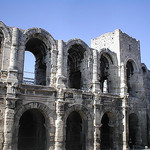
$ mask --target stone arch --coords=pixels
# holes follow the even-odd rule
[[[36,102],[32,102],[30,103],[29,103],[19,108],[17,112],[15,114],[14,121],[15,119],[14,123],[13,132],[13,144],[14,142],[13,150],[16,150],[18,145],[18,139],[19,127],[19,123],[21,118],[24,113],[30,110],[33,110],[34,109],[38,111],[44,116],[45,120],[46,136],[47,139],[46,140],[47,145],[45,146],[48,148],[54,145],[48,145],[50,144],[49,141],[51,137],[50,136],[49,137],[50,133],[54,132],[55,127],[54,126],[53,121],[54,123],[54,119],[52,118],[56,117],[56,114],[52,111],[51,111],[49,107],[44,104]]]
[[[22,53],[25,53],[25,49],[26,50],[30,52],[34,55],[36,59],[35,64],[36,65],[32,67],[35,68],[35,75],[34,81],[33,79],[34,84],[41,85],[49,85],[50,79],[50,73],[46,73],[49,72],[51,72],[51,67],[50,69],[51,63],[51,59],[52,51],[50,50],[56,50],[57,46],[56,47],[56,42],[52,36],[45,30],[40,28],[33,28],[26,30],[23,32],[22,39],[22,43],[24,47],[24,52]]]
[[[75,111],[79,112],[79,113],[83,119],[92,121],[92,117],[90,113],[86,107],[81,104],[74,104],[70,106],[69,106],[66,111],[65,114],[65,122],[67,118],[71,112]]]
[[[100,53],[100,57],[104,54],[105,54],[109,57],[107,57],[110,61],[110,62],[116,66],[118,63],[117,57],[115,53],[111,51],[107,48],[103,48],[105,49],[101,49]],[[100,58],[99,57],[99,59],[100,59]]]
[[[129,133],[129,144],[130,148],[134,148],[133,147],[135,148],[139,146],[140,146],[141,142],[141,138],[140,127],[139,115],[137,113],[131,112],[130,113],[128,117],[129,121],[128,120],[129,125],[128,123]]]
[[[131,62],[133,65],[135,72],[138,72],[140,67],[138,65],[135,60],[131,57],[127,57],[124,62],[125,68],[127,64],[127,62]]]
[[[2,30],[3,34],[4,34],[5,42],[9,42],[10,43],[11,42],[11,38],[10,33],[6,25],[1,21],[0,22],[0,30]]]
[[[87,75],[88,70],[87,66],[88,62],[88,57],[89,57],[91,53],[90,49],[86,43],[79,39],[72,39],[67,42],[65,47],[65,51],[67,54],[66,62],[67,68],[67,69],[68,87],[78,89],[87,88],[88,84]],[[75,79],[76,77],[76,81]]]
[[[68,142],[66,141],[67,139],[67,128],[68,130],[67,125],[67,123],[68,119],[72,113],[75,113],[79,115],[77,116],[81,116],[78,118],[81,118],[82,126],[81,124],[82,128],[82,132],[81,136],[84,138],[82,138],[83,142],[82,141],[83,146],[82,149],[89,149],[93,147],[92,142],[89,141],[92,141],[93,134],[92,131],[93,130],[92,127],[92,118],[87,108],[84,106],[80,104],[75,104],[73,105],[72,105],[66,109],[64,117],[64,122],[66,123],[66,127],[64,132],[65,136],[63,137],[65,137],[65,141]],[[65,144],[66,146],[66,142]]]
[[[102,113],[101,118],[100,136],[100,146],[102,150],[105,149],[115,149],[116,145],[116,140],[117,142],[116,137],[119,135],[116,135],[116,133],[117,123],[115,114],[111,111],[106,111]]]
[[[56,42],[52,36],[51,37],[50,33],[45,30],[41,28],[32,28],[25,30],[23,34],[24,34],[24,39],[23,37],[24,40],[22,41],[26,44],[30,37],[36,34],[39,35],[37,34],[43,35],[44,39],[45,37],[44,41],[47,45],[49,49],[56,49]]]
[[[148,70],[146,65],[143,63],[141,65],[142,72],[143,74],[147,74]]]
[[[112,52],[108,49],[102,49],[99,54],[98,65],[98,69],[99,67],[98,71],[100,84],[100,88],[102,92],[107,93],[118,93],[114,90],[117,90],[117,85],[116,85],[118,80],[117,75],[117,69],[119,69],[115,66],[117,66],[117,58],[115,54],[115,53]]]
[[[125,72],[126,82],[127,88],[127,92],[128,92],[130,96],[135,96],[135,92],[137,87],[139,87],[135,84],[137,83],[136,81],[137,77],[137,73],[139,70],[139,68],[134,60],[135,59],[128,58],[127,60],[126,58],[125,65],[125,69],[126,67]]]
[[[80,39],[70,39],[70,40],[66,42],[66,50],[68,51],[71,47],[72,45],[77,44],[82,45],[86,50],[90,50],[89,46],[83,41]]]
[[[0,22],[0,31],[3,37],[2,38],[0,42],[0,70],[7,70],[8,64],[9,66],[9,61],[4,60],[4,58],[10,59],[7,57],[9,57],[7,53],[6,55],[7,51],[7,49],[5,52],[5,47],[6,49],[10,48],[11,42],[11,36],[10,32],[5,24],[1,21]],[[4,77],[5,77],[7,73],[1,71],[1,73],[4,73]],[[2,74],[1,76],[3,76]]]

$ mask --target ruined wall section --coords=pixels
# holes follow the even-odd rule
[[[120,71],[119,73],[120,68],[117,66],[120,66],[120,51],[119,34],[120,30],[118,29],[113,32],[109,32],[100,36],[96,38],[91,40],[91,47],[97,50],[98,50],[99,55],[99,59],[97,63],[98,63],[98,72],[100,69],[100,58],[103,53],[104,53],[108,54],[110,58],[111,58],[113,63],[110,65],[110,69],[109,74],[111,82],[111,87],[112,87],[110,91],[112,93],[119,93],[120,91],[120,81],[119,76],[120,78]]]
[[[133,66],[133,74],[130,79],[132,83],[132,87],[134,90],[132,96],[137,97],[142,97],[144,96],[143,85],[143,80],[141,63],[140,46],[140,42],[135,39],[131,37],[125,33],[122,33],[120,30],[120,55],[121,61],[125,66],[125,68],[128,61],[132,62]]]
[[[107,50],[107,48],[111,51],[117,54],[118,64],[120,64],[120,51],[119,34],[120,30],[118,29],[117,29],[113,32],[109,32],[102,35],[96,38],[91,40],[91,47],[98,50],[98,51],[102,51],[102,49],[106,48]]]
[[[129,58],[134,59],[135,62],[138,68],[137,68],[138,70],[141,65],[141,61],[140,48],[140,42],[126,34],[127,33],[123,33],[121,30],[119,34],[120,36],[119,35],[120,43],[120,56],[121,62],[125,63],[124,62],[125,60]]]

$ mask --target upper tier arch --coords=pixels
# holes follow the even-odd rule
[[[48,32],[45,30],[41,28],[30,28],[26,30],[22,33],[25,35],[23,42],[24,40],[24,43],[28,43],[26,42],[31,38],[35,36],[37,37],[39,33],[41,36],[42,34],[43,40],[46,44],[48,47],[49,45],[49,49],[56,49],[56,42],[49,32]]]
[[[6,25],[1,21],[0,22],[0,29],[3,33],[4,34],[4,38],[5,40],[3,41],[7,42],[11,42],[11,38],[10,33]]]
[[[68,51],[71,47],[73,45],[78,44],[76,45],[81,45],[85,50],[90,51],[90,49],[88,45],[83,41],[80,39],[70,39],[70,40],[66,42],[66,50]]]

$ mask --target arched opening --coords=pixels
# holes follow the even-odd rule
[[[41,112],[39,110],[35,109],[32,109],[25,112],[20,119],[19,124],[18,144],[18,150],[46,150],[46,134],[45,123],[45,119]]]
[[[142,66],[142,69],[143,75],[146,74],[146,70],[147,72],[146,67]]]
[[[83,66],[82,61],[84,57],[84,54],[85,50],[81,45],[77,44],[73,45],[72,45],[70,49],[68,51],[68,72],[69,82],[68,80],[69,84],[68,82],[70,88],[81,89],[82,87],[82,68]]]
[[[100,87],[101,91],[105,93],[109,93],[110,89],[110,83],[111,85],[110,76],[110,65],[112,62],[112,61],[109,55],[105,53],[103,54],[102,55],[100,59]]]
[[[0,68],[1,70],[2,60],[2,51],[4,38],[3,32],[0,30]]]
[[[139,124],[138,126],[139,122],[138,124],[138,118],[136,114],[130,114],[129,117],[129,144],[130,148],[135,148],[137,146],[138,142],[137,143],[137,138],[139,138],[138,135],[139,137],[138,132],[138,128]]]
[[[75,111],[74,111],[68,116],[66,124],[67,125],[66,128],[66,150],[85,150],[85,133],[82,119],[79,113]]]
[[[34,70],[35,74],[35,79],[34,83],[37,85],[46,85],[46,61],[45,63],[46,53],[47,47],[43,41],[37,38],[30,38],[26,44],[25,50],[31,52],[35,57],[35,72]]]
[[[132,92],[132,82],[131,84],[133,73],[134,75],[134,69],[133,65],[131,61],[128,61],[126,65],[126,71],[127,85],[128,93],[131,94],[132,94],[131,90]]]
[[[107,113],[105,113],[102,118],[101,123],[102,123],[102,127],[100,129],[100,134],[101,132],[100,138],[101,136],[100,143],[101,141],[100,145],[102,150],[112,149],[113,147],[113,132],[112,127],[109,126],[109,121],[110,123],[109,117]]]
[[[23,79],[25,84],[36,84],[34,82],[36,81],[34,80],[35,78],[35,72],[34,74],[35,68],[35,56],[30,52],[29,51],[25,51],[25,55],[24,68],[24,75]]]

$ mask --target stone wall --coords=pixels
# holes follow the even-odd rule
[[[150,146],[150,72],[141,61],[139,41],[129,36],[118,29],[113,32],[109,32],[91,40],[91,48],[83,41],[79,39],[72,39],[66,42],[62,40],[55,40],[46,30],[39,28],[33,28],[24,30],[14,27],[7,27],[4,23],[0,22],[0,85],[0,149],[5,150],[21,150],[25,147],[26,150],[32,149],[49,150],[99,150],[103,149],[126,150],[130,148],[138,147]],[[36,60],[34,84],[28,84],[23,82],[25,51],[29,51],[34,55]]]

